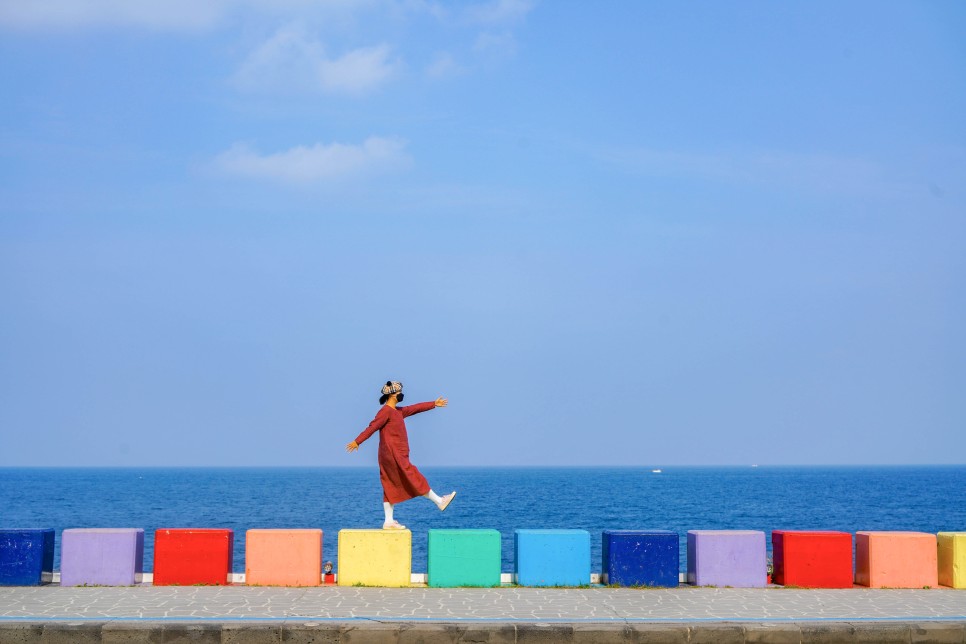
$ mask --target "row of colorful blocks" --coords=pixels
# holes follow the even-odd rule
[[[920,588],[941,585],[966,589],[966,533],[857,532],[854,571],[852,534],[842,531],[773,531],[774,583],[804,587],[845,588],[853,586]],[[61,585],[132,585],[142,580],[144,531],[140,529],[68,529],[62,534]],[[762,587],[766,585],[765,533],[760,531],[696,530],[687,532],[687,581],[698,586]],[[160,585],[227,584],[232,570],[234,533],[229,529],[160,529],[155,532],[153,584]],[[250,585],[316,586],[322,582],[322,530],[313,529],[253,529],[246,532],[246,583]],[[663,530],[605,530],[602,535],[602,581],[613,586],[678,586],[679,534]],[[590,582],[590,534],[583,530],[516,530],[514,534],[514,572],[517,583],[526,586],[580,586]],[[498,586],[501,582],[501,536],[497,530],[428,530],[428,584],[435,587]],[[411,578],[411,533],[407,530],[341,530],[338,537],[339,585],[409,586]],[[52,579],[54,530],[0,530],[0,585],[36,585]]]

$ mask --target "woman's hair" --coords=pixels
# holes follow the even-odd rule
[[[379,400],[379,405],[384,405],[389,398],[391,394],[387,394],[381,396]],[[402,402],[405,395],[401,392],[397,394],[397,401]]]

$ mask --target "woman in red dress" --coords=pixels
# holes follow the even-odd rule
[[[367,428],[353,441],[347,444],[346,451],[352,453],[376,431],[380,432],[378,457],[381,483],[383,487],[385,516],[384,529],[406,529],[393,518],[393,505],[421,495],[434,502],[441,511],[446,509],[455,496],[456,492],[440,497],[431,488],[426,479],[409,460],[410,449],[404,418],[438,407],[445,407],[448,401],[443,398],[407,406],[396,406],[403,400],[402,383],[390,380],[382,387],[380,400],[381,408]]]

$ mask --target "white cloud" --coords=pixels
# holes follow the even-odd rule
[[[492,60],[497,60],[511,58],[516,54],[516,40],[513,34],[507,31],[498,33],[490,32],[483,32],[479,34],[474,44],[474,52]]]
[[[359,145],[336,143],[318,143],[312,146],[298,146],[282,152],[261,154],[244,144],[236,144],[215,158],[212,165],[217,172],[225,175],[256,179],[263,179],[292,184],[317,184],[332,183],[374,174],[387,172],[404,168],[410,164],[410,158],[405,152],[405,142],[392,138],[370,137]]]
[[[275,34],[250,53],[233,77],[233,83],[240,89],[247,91],[319,91],[339,94],[360,95],[370,92],[390,79],[401,63],[391,58],[391,48],[385,44],[355,49],[337,58],[329,58],[321,42],[308,36],[302,28],[289,26],[278,30]]]
[[[391,48],[385,44],[372,47],[355,49],[335,60],[323,60],[319,62],[319,80],[322,87],[329,91],[356,94],[364,93],[378,86],[390,78],[399,63],[390,59]]]
[[[134,25],[163,30],[195,30],[209,27],[221,18],[228,4],[227,0],[208,0],[202,3],[195,0],[165,0],[161,2],[146,0],[0,0],[0,24],[20,28],[69,28],[99,25]]]
[[[312,20],[328,23],[343,20],[367,11],[388,15],[403,13],[423,13],[444,21],[454,18],[466,23],[491,26],[520,22],[535,6],[534,0],[490,0],[455,8],[433,0],[0,0],[0,26],[28,29],[47,28],[73,29],[102,26],[129,26],[160,30],[177,31],[206,29],[219,25],[231,16],[248,14],[257,17]]]
[[[432,63],[427,66],[426,71],[427,76],[438,79],[460,75],[465,71],[463,67],[459,65],[451,54],[445,52],[441,52],[437,54]]]
[[[519,22],[532,10],[535,4],[532,0],[493,0],[471,6],[466,9],[464,15],[467,20],[476,24],[493,25]]]
[[[75,29],[103,26],[118,26],[137,27],[167,31],[185,31],[207,29],[218,25],[231,15],[248,13],[263,16],[327,20],[338,19],[393,0],[0,0],[0,25],[24,29]]]

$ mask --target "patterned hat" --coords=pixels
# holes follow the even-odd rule
[[[382,395],[388,396],[393,394],[400,393],[403,387],[402,383],[397,381],[387,381],[387,383],[382,387],[381,391]]]

